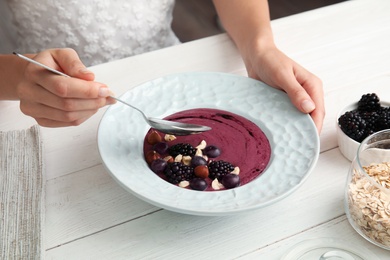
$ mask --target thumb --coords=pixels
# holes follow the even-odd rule
[[[57,64],[61,69],[64,73],[72,77],[81,79],[89,81],[94,81],[95,77],[94,73],[87,69],[85,65],[83,64],[75,50],[68,48],[62,49],[56,49],[52,50],[52,57],[56,60]]]

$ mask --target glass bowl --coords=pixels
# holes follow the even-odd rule
[[[345,208],[348,219],[353,228],[362,236],[373,244],[385,249],[390,250],[390,128],[373,134],[363,140],[358,149],[357,155],[352,162],[347,179],[345,191]]]

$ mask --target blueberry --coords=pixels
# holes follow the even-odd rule
[[[190,186],[193,190],[204,191],[207,187],[207,183],[204,179],[200,178],[195,178],[191,180],[190,181]]]
[[[221,153],[220,149],[217,147],[213,145],[210,145],[206,147],[203,151],[208,157],[213,158],[214,158],[218,157]]]
[[[229,174],[231,173],[227,174],[222,178],[221,182],[226,189],[234,188],[240,185],[240,178],[239,176],[235,174]]]
[[[194,156],[191,161],[191,166],[195,168],[196,166],[203,165],[207,165],[207,162],[203,157],[199,156]]]
[[[150,167],[153,172],[158,173],[162,173],[166,167],[167,166],[167,162],[163,159],[157,159],[153,161],[152,162]]]
[[[160,154],[161,154],[161,155],[166,153],[169,147],[167,143],[163,142],[159,142],[157,143],[153,146],[153,150]]]

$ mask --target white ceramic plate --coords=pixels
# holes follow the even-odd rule
[[[159,207],[182,213],[207,216],[226,215],[255,209],[269,205],[289,195],[302,184],[316,164],[319,154],[319,140],[316,128],[309,115],[300,113],[291,103],[286,94],[250,78],[230,74],[205,72],[184,73],[165,76],[142,84],[125,93],[121,98],[145,111],[147,115],[162,118],[180,111],[195,108],[214,108],[228,111],[242,116],[257,124],[268,137],[271,147],[271,159],[267,168],[260,176],[248,184],[229,190],[207,192],[197,191],[181,188],[164,181],[151,171],[144,160],[143,151],[144,136],[150,127],[145,122],[140,113],[119,103],[108,108],[100,123],[98,131],[98,147],[103,163],[113,177],[127,190],[141,199]]]

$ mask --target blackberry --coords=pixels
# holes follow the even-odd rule
[[[168,164],[164,171],[164,175],[166,176],[168,182],[172,183],[173,184],[177,184],[185,180],[189,181],[193,179],[195,177],[194,172],[194,168],[190,166],[185,165],[179,162],[175,162]]]
[[[375,111],[373,112],[360,112],[359,114],[366,124],[365,137],[374,133],[377,131],[377,123],[380,116],[380,112]]]
[[[225,175],[230,173],[234,170],[234,166],[230,163],[222,160],[218,161],[214,161],[210,162],[208,166],[209,168],[209,176],[211,179],[215,179],[216,178],[220,181]]]
[[[348,136],[358,142],[360,142],[365,138],[366,134],[366,123],[365,121],[360,115],[357,111],[348,111],[339,118],[338,120],[341,130]]]
[[[379,114],[376,125],[376,131],[384,130],[385,129],[389,129],[390,127],[390,110],[387,106],[387,108],[383,108]]]
[[[184,156],[189,156],[193,157],[195,155],[196,149],[191,145],[187,143],[179,143],[175,145],[174,145],[169,148],[168,149],[168,153],[173,157],[175,157],[180,154]]]
[[[380,102],[379,104],[380,99],[379,98],[375,93],[370,93],[372,94],[368,94],[362,95],[361,99],[358,102],[358,111],[366,112],[379,111],[381,107]]]

